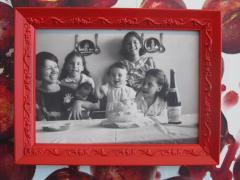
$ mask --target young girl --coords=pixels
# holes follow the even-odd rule
[[[64,86],[70,87],[70,88],[75,90],[78,86],[78,85],[82,83],[87,82],[91,83],[93,86],[94,88],[94,82],[90,75],[89,71],[87,70],[86,63],[85,59],[83,55],[76,51],[72,51],[66,56],[65,60],[60,77],[61,84]]]
[[[152,70],[147,71],[144,81],[141,88],[136,97],[136,101],[138,108],[139,109],[147,116],[149,116],[160,121],[161,122],[167,122],[167,109],[166,111],[167,104],[166,100],[167,96],[168,86],[168,82],[165,75],[163,71],[159,69],[150,69]]]
[[[101,86],[97,92],[98,98],[100,99],[104,97],[105,95],[107,98],[107,100],[106,115],[115,110],[118,105],[122,103],[126,103],[134,99],[136,94],[134,90],[130,87],[126,86],[127,72],[126,66],[123,64],[119,62],[118,62],[110,66],[108,73],[109,81],[107,84]]]
[[[123,39],[121,52],[124,59],[121,62],[126,65],[128,73],[128,75],[127,84],[135,90],[138,91],[141,87],[141,85],[145,76],[145,74],[148,70],[153,69],[155,68],[155,64],[152,57],[150,56],[145,55],[146,52],[144,48],[143,49],[143,44],[141,36],[137,33],[133,31],[131,31],[126,34]]]
[[[64,88],[65,86],[66,94],[69,96],[74,97],[75,95],[75,91],[79,85],[80,84],[87,82],[91,84],[94,89],[95,85],[93,80],[90,76],[90,74],[88,70],[87,71],[86,63],[85,59],[83,55],[76,51],[72,51],[66,56],[65,60],[60,77],[61,84]],[[72,110],[69,118],[74,119],[81,119],[81,115],[79,115],[79,109],[83,108],[88,110],[92,110],[99,109],[99,104],[97,100],[95,97],[96,101],[92,102],[91,102],[87,100],[79,100],[75,101],[72,107]]]

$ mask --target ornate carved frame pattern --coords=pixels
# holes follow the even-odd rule
[[[219,160],[220,130],[220,84],[221,62],[221,38],[220,13],[216,12],[191,10],[161,10],[139,9],[100,9],[96,10],[92,9],[66,8],[17,8],[15,11],[15,155],[16,163],[21,164],[61,164],[96,165],[176,165],[183,164],[187,165],[202,164],[217,164]],[[199,144],[134,144],[129,145],[125,144],[112,144],[108,145],[104,144],[92,144],[88,145],[80,144],[36,144],[35,139],[35,49],[35,29],[118,29],[167,30],[198,31],[200,39],[199,70]]]

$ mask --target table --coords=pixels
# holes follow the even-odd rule
[[[161,124],[161,128],[165,130],[165,132],[156,125],[152,125],[147,127],[135,128],[124,129],[108,128],[102,127],[98,124],[104,119],[75,120],[71,120],[55,121],[40,121],[36,122],[36,143],[43,143],[80,144],[90,144],[99,143],[103,144],[108,143],[114,144],[115,143],[129,143],[133,144],[134,143],[139,144],[143,143],[145,144],[149,143],[166,144],[194,144],[198,143],[198,116],[195,114],[186,114],[181,116],[182,123],[177,125],[175,124]],[[66,123],[70,123],[68,130],[50,132],[44,131],[42,127],[50,125],[58,126],[66,124]]]

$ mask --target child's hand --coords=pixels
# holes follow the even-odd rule
[[[79,120],[83,118],[81,118],[82,116],[82,105],[81,100],[77,100],[73,103],[72,108],[72,109],[70,113],[68,119],[71,120],[69,119]]]
[[[92,78],[88,77],[87,76],[86,80],[89,84],[90,83],[93,89],[95,88],[95,84]]]
[[[96,88],[96,93],[98,98],[101,99],[105,96],[106,96],[107,91],[108,87],[108,84],[104,84],[106,85],[101,85]]]
[[[61,115],[61,113],[59,112],[49,112],[49,114],[47,115],[55,117],[60,117]]]

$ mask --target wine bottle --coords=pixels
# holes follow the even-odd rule
[[[167,98],[168,114],[168,122],[176,124],[177,123],[182,123],[180,122],[181,110],[181,103],[179,95],[177,89],[175,79],[175,72],[172,68],[170,71],[170,86]]]
[[[173,69],[171,69],[170,72],[170,86],[167,101],[168,106],[174,107],[177,106],[181,106],[181,101],[180,101],[176,86],[175,81],[175,73]]]

